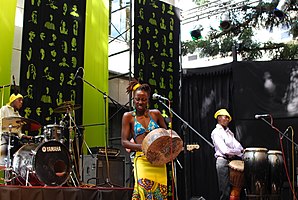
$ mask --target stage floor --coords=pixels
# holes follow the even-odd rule
[[[0,200],[130,200],[132,194],[133,188],[106,187],[91,187],[93,188],[87,187],[51,187],[45,186],[47,187],[35,186],[26,186],[4,185],[0,185]]]

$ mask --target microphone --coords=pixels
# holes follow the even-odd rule
[[[79,70],[83,67],[79,67],[76,72],[74,76],[74,79],[78,78],[82,78],[79,76],[78,77]]]
[[[255,116],[255,120],[256,119],[267,117],[270,117],[272,115],[268,114],[256,114]]]
[[[152,96],[153,100],[161,100],[159,99],[164,100],[168,101],[168,99],[167,98],[160,95],[156,93],[155,92]]]
[[[290,127],[286,127],[288,128],[284,131],[282,136],[281,137],[282,140],[283,138],[290,129]]]

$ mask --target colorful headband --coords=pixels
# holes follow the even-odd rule
[[[137,89],[142,85],[138,83],[133,87],[133,91],[137,90]]]

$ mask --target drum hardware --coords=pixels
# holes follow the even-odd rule
[[[12,138],[13,134],[17,134],[22,131],[22,132],[27,131],[34,131],[38,130],[41,126],[39,123],[34,120],[22,117],[6,117],[2,119],[2,131],[3,133],[7,132],[8,134],[8,140],[7,155],[5,163],[5,176],[4,180],[5,184],[8,184],[12,179],[14,175],[13,170],[12,172],[12,168],[11,149],[14,147],[10,144],[12,143]]]
[[[32,173],[32,165],[28,165],[27,167],[26,165],[26,179],[25,186],[32,186],[29,182],[29,175],[31,171]]]
[[[75,121],[74,123],[73,119],[69,113],[69,120],[70,118],[69,127],[69,149],[71,157],[72,163],[72,169],[70,175],[72,181],[75,187],[79,186],[79,184],[80,184],[76,174],[77,165],[76,165],[74,153],[73,148],[73,141],[74,139],[70,138],[72,137],[72,133],[74,129],[73,130],[72,122],[73,122],[75,126]],[[76,144],[78,144],[78,141],[76,140]],[[77,136],[75,136],[75,140],[76,139],[77,139]],[[78,151],[77,145],[76,148]]]
[[[59,113],[65,112],[65,114],[61,121],[60,120],[60,125],[63,124],[64,121],[67,116],[69,117],[69,124],[68,128],[69,132],[69,150],[72,163],[72,165],[71,169],[70,176],[72,182],[75,187],[79,186],[80,183],[76,172],[78,168],[76,161],[75,163],[75,158],[73,148],[73,131],[75,132],[75,136],[74,137],[76,140],[76,146],[77,144],[78,146],[78,141],[75,127],[76,127],[76,124],[72,116],[72,112],[74,114],[76,113],[74,111],[80,108],[81,106],[76,104],[75,106],[71,101],[67,101],[61,106],[55,109],[54,108],[54,112]],[[79,152],[78,149],[77,145],[76,147],[78,153]]]
[[[5,160],[6,164],[5,163],[4,182],[7,185],[10,181],[11,183],[12,174],[12,170],[11,153],[11,149],[14,147],[11,145],[12,131],[11,133],[13,126],[14,125],[10,124],[7,126],[9,130],[8,133],[8,139],[7,156]],[[5,121],[4,119],[3,122]]]

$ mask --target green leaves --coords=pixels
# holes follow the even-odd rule
[[[230,10],[231,14],[232,28],[227,31],[223,31],[211,28],[207,36],[194,41],[186,41],[182,42],[182,55],[184,56],[190,53],[198,52],[200,57],[208,57],[219,56],[224,57],[232,55],[232,48],[234,44],[237,48],[237,51],[243,60],[255,60],[263,57],[266,55],[270,59],[298,59],[298,45],[297,41],[298,37],[298,14],[297,16],[298,6],[293,1],[286,13],[285,17],[281,19],[273,15],[273,11],[279,1],[274,0],[272,3],[259,3],[256,7],[248,6],[244,6],[241,8]],[[272,31],[282,28],[288,28],[288,29],[293,39],[290,43],[280,43],[280,41],[262,41],[257,39],[257,30],[265,30]],[[208,2],[203,0],[194,0],[199,5]]]

